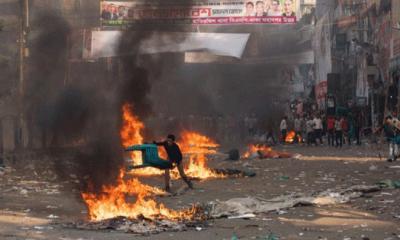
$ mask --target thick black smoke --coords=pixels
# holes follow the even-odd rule
[[[69,24],[63,19],[55,14],[45,12],[37,16],[33,24],[36,31],[32,33],[31,46],[31,56],[29,60],[28,79],[25,89],[25,113],[31,132],[31,143],[36,138],[40,138],[42,147],[48,148],[53,157],[58,173],[62,176],[73,174],[77,175],[82,184],[82,190],[99,191],[104,184],[111,183],[117,178],[118,172],[123,162],[123,152],[119,135],[119,131],[121,124],[121,115],[120,104],[118,100],[118,86],[106,86],[102,84],[94,84],[93,79],[79,79],[80,81],[65,82],[65,76],[68,70],[68,41],[71,31]],[[66,148],[74,150],[66,152],[72,153],[72,168],[67,168],[68,163],[56,155],[63,153]]]
[[[143,119],[153,113],[161,112],[167,115],[238,115],[251,112],[271,113],[271,105],[283,92],[278,83],[279,73],[274,66],[267,68],[261,64],[257,67],[250,67],[245,64],[224,64],[192,65],[184,63],[182,53],[171,53],[148,56],[140,56],[140,45],[150,37],[159,36],[168,32],[190,32],[194,30],[192,25],[135,25],[123,33],[118,50],[123,57],[112,60],[114,73],[112,81],[105,81],[94,79],[87,75],[85,66],[79,73],[74,73],[75,81],[65,81],[68,71],[68,38],[71,32],[69,24],[56,14],[44,13],[37,16],[32,28],[38,30],[31,33],[31,54],[28,72],[29,79],[25,87],[25,113],[32,132],[40,132],[39,137],[31,134],[32,138],[40,138],[43,146],[48,148],[55,154],[61,152],[60,146],[74,148],[72,173],[77,174],[82,183],[82,190],[99,191],[102,185],[109,183],[116,179],[123,162],[123,151],[119,133],[121,126],[121,109],[124,104],[130,104],[134,113]],[[287,52],[294,40],[284,41],[287,45],[274,48],[272,44],[282,42],[278,36],[263,45],[259,44],[257,51],[264,51],[271,54]],[[60,176],[71,173],[65,169],[65,162],[56,160]],[[93,72],[104,72],[104,67],[99,64]],[[177,129],[178,123],[171,124],[170,130]],[[259,32],[266,29],[254,29],[254,32]],[[251,55],[246,49],[245,57]],[[76,146],[80,146],[80,150],[76,150]],[[177,42],[184,40],[176,38]]]
[[[173,33],[186,32],[193,32],[194,26],[187,24],[166,24],[160,23],[158,24],[134,24],[123,33],[119,44],[118,51],[120,56],[121,70],[119,78],[121,88],[119,101],[123,104],[128,103],[132,108],[131,110],[143,120],[149,116],[155,114],[153,107],[154,102],[160,100],[162,102],[161,95],[155,98],[151,97],[151,93],[155,82],[166,80],[163,76],[165,74],[164,70],[169,69],[171,70],[176,68],[184,62],[180,61],[176,62],[176,54],[167,53],[150,55],[141,53],[141,47],[143,43],[149,39],[158,39],[159,48],[163,43],[162,39],[164,35],[178,43],[185,40],[185,36]],[[153,6],[159,6],[167,2],[159,0],[157,1],[152,1]],[[185,6],[192,6],[192,0],[185,1]],[[170,82],[169,85],[174,85],[174,82]],[[182,56],[182,53],[177,54]]]
[[[88,68],[83,67],[78,73],[74,72],[74,79],[67,81],[66,75],[70,72],[68,60],[69,44],[68,40],[72,30],[67,22],[63,18],[51,13],[47,12],[36,15],[32,28],[35,29],[30,40],[32,52],[29,62],[29,79],[25,87],[25,113],[30,129],[35,129],[40,134],[31,134],[31,138],[39,138],[43,147],[48,148],[54,156],[56,167],[60,176],[76,174],[82,184],[82,191],[101,191],[101,186],[112,183],[116,179],[123,164],[124,153],[120,137],[120,131],[122,123],[122,105],[129,104],[132,108],[133,112],[141,118],[148,116],[152,111],[152,104],[148,97],[151,90],[150,74],[155,74],[161,67],[153,63],[154,71],[143,66],[139,52],[140,44],[150,36],[155,35],[162,31],[179,31],[181,27],[173,27],[165,25],[153,25],[142,28],[134,27],[124,32],[120,42],[118,50],[122,57],[111,59],[112,79],[97,79],[87,78]],[[70,152],[72,148],[72,168],[67,168],[68,163],[57,156],[61,153]],[[105,71],[100,61],[95,73]]]
[[[276,125],[284,114],[290,95],[288,83],[283,81],[283,70],[292,67],[285,62],[295,62],[292,55],[303,51],[302,47],[298,47],[299,35],[295,26],[245,25],[247,26],[199,26],[198,32],[221,33],[250,33],[250,37],[243,55],[242,59],[221,58],[217,61],[209,63],[184,63],[184,54],[158,54],[158,62],[163,62],[158,69],[162,73],[155,76],[156,80],[152,80],[152,90],[149,96],[153,103],[153,111],[164,115],[163,119],[157,118],[161,121],[169,121],[168,118],[189,119],[192,115],[195,119],[204,118],[212,118],[216,122],[220,119],[235,118],[235,129],[226,131],[238,133],[244,127],[239,125],[246,116],[256,115],[260,121],[260,128],[266,132],[267,126]],[[166,133],[171,130],[179,133],[179,129],[190,128],[205,133],[203,125],[205,121],[192,121],[188,124],[179,120],[170,120],[171,123],[157,129],[156,131]],[[224,122],[217,128],[228,128]],[[217,132],[213,129],[209,129],[211,134]]]

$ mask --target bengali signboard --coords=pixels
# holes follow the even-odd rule
[[[226,24],[292,24],[297,22],[296,12],[299,0],[256,0],[234,1],[219,1],[211,0],[191,3],[190,5],[182,3],[173,4],[169,1],[156,3],[149,1],[111,1],[105,0],[101,2],[101,7],[100,11],[102,24],[104,26],[117,26],[133,24],[158,24],[162,23],[207,25]]]

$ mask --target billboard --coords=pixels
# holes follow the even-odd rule
[[[169,1],[162,3],[153,3],[150,1],[115,1],[103,0],[100,5],[101,6],[100,13],[103,26],[117,26],[135,24],[186,24],[205,25],[260,24],[292,24],[297,22],[296,12],[298,7],[297,0],[244,0],[219,1],[211,0],[191,3],[190,5],[182,3],[173,4]]]

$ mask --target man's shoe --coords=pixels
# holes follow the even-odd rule
[[[390,158],[389,159],[388,157],[387,162],[393,162],[394,160]]]
[[[188,186],[191,190],[192,189],[194,188],[192,182],[188,182]]]

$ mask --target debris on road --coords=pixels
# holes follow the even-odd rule
[[[400,188],[400,180],[393,180],[387,179],[389,180],[384,180],[377,183],[377,184],[383,188]]]
[[[221,174],[233,177],[252,177],[256,176],[256,173],[253,171],[247,169],[243,170],[233,169],[225,168],[227,169],[214,169],[214,170],[217,174]]]
[[[251,197],[243,198],[235,198],[225,201],[210,202],[205,208],[208,209],[208,213],[211,218],[219,218],[237,216],[247,216],[247,214],[267,213],[269,212],[282,210],[298,206],[327,205],[341,204],[348,202],[352,199],[361,197],[365,193],[375,192],[380,191],[379,186],[375,185],[369,186],[361,185],[357,185],[346,189],[337,191],[327,190],[310,196],[292,195],[278,197],[267,200],[263,200]]]
[[[115,218],[93,222],[81,222],[66,224],[65,226],[79,229],[84,230],[112,230],[121,231],[127,233],[142,235],[147,235],[159,233],[164,232],[173,232],[184,231],[189,228],[193,228],[199,231],[203,229],[204,224],[195,222],[179,222],[171,220],[161,219],[160,220],[154,219],[148,219],[143,217],[136,219],[132,219],[124,217],[119,217]]]

